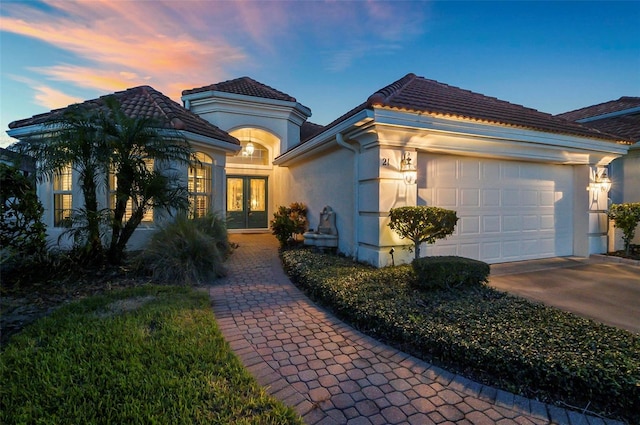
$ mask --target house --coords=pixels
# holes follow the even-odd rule
[[[19,169],[25,177],[35,179],[35,163],[31,157],[24,155],[8,150],[4,148],[0,148],[0,163],[4,164],[11,167],[15,167]]]
[[[216,133],[214,146],[227,158],[216,157],[216,165],[225,169],[214,175],[216,209],[226,212],[231,231],[268,231],[268,221],[278,206],[300,201],[308,204],[310,227],[317,228],[320,213],[328,204],[336,214],[340,252],[380,267],[391,264],[390,248],[395,248],[396,260],[409,261],[412,255],[397,248],[408,245],[387,227],[389,209],[409,205],[432,205],[456,210],[460,218],[454,235],[426,248],[426,255],[460,255],[493,263],[569,255],[583,256],[606,251],[607,237],[601,215],[607,204],[607,195],[596,180],[611,161],[627,153],[629,141],[549,114],[409,74],[372,94],[360,104],[324,127],[310,122],[311,110],[291,96],[247,77],[183,91],[184,114],[204,120],[230,139]],[[38,117],[12,123],[8,134],[16,138],[33,132]],[[198,146],[213,154],[205,141]],[[43,187],[42,195],[52,197]]]
[[[577,122],[594,129],[618,136],[636,143],[629,148],[628,154],[612,161],[609,167],[610,177],[613,183],[610,195],[611,202],[618,204],[623,203],[640,202],[640,97],[632,97],[626,96],[618,99],[590,106],[558,115],[558,116],[568,120]],[[619,249],[623,246],[620,236],[614,237],[614,232],[610,232],[611,237],[609,249],[613,251]],[[632,242],[640,245],[640,231]]]
[[[194,150],[199,161],[184,168],[184,178],[189,187],[193,206],[201,214],[211,211],[224,211],[224,205],[222,195],[227,155],[240,151],[239,141],[203,119],[192,113],[153,88],[146,86],[142,86],[111,94],[120,102],[123,112],[130,117],[154,117],[164,130],[176,132],[189,141]],[[56,177],[51,181],[39,182],[37,190],[45,211],[43,222],[47,226],[49,239],[55,243],[64,231],[64,219],[70,215],[71,209],[80,208],[84,204],[76,170],[69,168],[68,172]],[[46,123],[54,116],[63,112],[63,108],[26,119],[10,123],[8,134],[12,137],[21,139],[48,132]],[[133,249],[140,247],[152,233],[161,214],[153,211],[146,215],[128,246]],[[105,103],[106,96],[82,103],[89,108],[106,108]],[[105,189],[100,200],[100,208],[109,207],[109,192]]]

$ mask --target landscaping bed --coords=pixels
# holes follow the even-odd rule
[[[362,331],[402,350],[486,384],[539,400],[636,423],[640,422],[640,336],[513,296],[482,285],[429,290],[417,290],[411,265],[376,269],[340,257],[314,253],[307,250],[291,250],[282,252],[284,267],[294,281],[312,298],[332,310],[341,318]]]
[[[0,353],[0,420],[3,424],[26,423],[56,424],[63,423],[171,423],[302,424],[294,411],[268,395],[255,381],[232,352],[219,331],[206,292],[186,287],[146,286],[125,289],[68,303],[14,335]]]
[[[630,248],[629,253],[626,252],[626,250],[620,250],[607,253],[607,255],[612,256],[613,256],[635,260],[640,260],[640,245],[631,245]]]

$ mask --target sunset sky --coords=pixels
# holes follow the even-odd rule
[[[640,1],[487,2],[435,1],[236,1],[194,0],[179,1],[67,0],[23,1],[0,0],[0,147],[13,142],[5,133],[10,122],[115,91],[144,84],[151,86],[179,102],[182,90],[240,77],[247,76],[287,93],[312,110],[310,121],[324,125],[363,101],[376,90],[410,73],[555,114],[627,96],[640,96]]]

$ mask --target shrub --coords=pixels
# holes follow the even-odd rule
[[[274,216],[273,220],[269,223],[272,229],[272,234],[274,234],[278,240],[282,248],[288,246],[296,234],[302,234],[307,230],[308,221],[306,216],[307,212],[306,204],[294,202],[288,207],[280,206]]]
[[[210,215],[196,219],[189,219],[181,214],[177,219],[156,232],[152,237],[147,246],[137,259],[138,270],[149,272],[153,280],[164,283],[191,285],[201,284],[212,279],[224,276],[226,272],[223,262],[230,253],[230,247],[224,222],[218,216]]]
[[[636,227],[640,221],[640,203],[624,203],[622,204],[612,204],[609,210],[609,218],[614,221],[614,226],[622,230],[623,234],[623,240],[625,244],[626,255],[629,255],[630,246],[635,234]]]
[[[42,221],[43,208],[36,194],[35,185],[16,168],[0,163],[0,246],[3,252],[2,257],[3,261],[15,256],[38,255],[45,251],[46,245],[46,229]]]
[[[458,220],[456,212],[454,211],[436,207],[420,206],[409,206],[391,209],[389,215],[389,227],[401,236],[401,238],[406,238],[412,241],[414,245],[415,259],[420,258],[420,243],[432,243],[453,233]]]
[[[484,262],[462,257],[452,256],[436,256],[416,259],[411,263],[416,276],[416,284],[418,288],[425,289],[448,288],[462,286],[476,286],[487,282],[490,271],[489,265]]]
[[[487,286],[447,288],[427,292],[414,289],[414,273],[410,265],[375,269],[343,258],[315,253],[305,250],[290,250],[282,253],[284,266],[294,281],[314,299],[329,308],[344,320],[368,334],[411,354],[492,386],[546,402],[559,402],[622,418],[631,423],[640,423],[640,336],[626,331],[606,326],[572,314],[500,292]]]

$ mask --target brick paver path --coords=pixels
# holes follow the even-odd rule
[[[579,414],[482,385],[429,364],[383,344],[356,331],[313,303],[292,284],[282,270],[277,253],[277,240],[270,234],[232,235],[232,240],[240,244],[228,263],[229,276],[211,287],[210,293],[216,318],[226,339],[248,369],[269,392],[297,411],[308,424],[497,424],[547,424],[552,423],[576,425],[611,424],[617,423]]]

